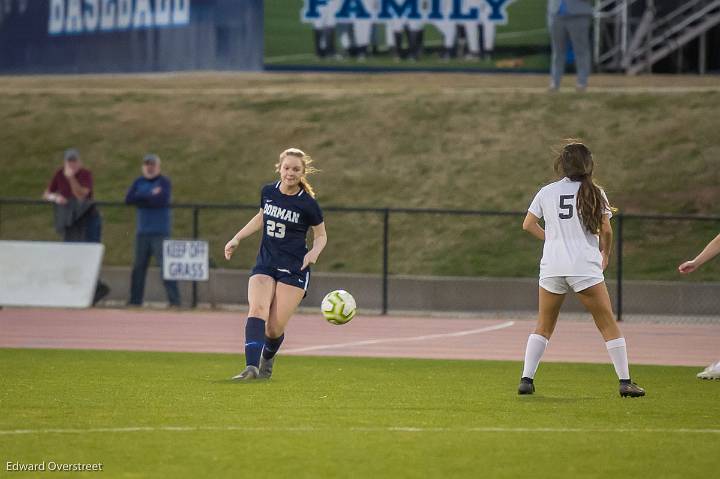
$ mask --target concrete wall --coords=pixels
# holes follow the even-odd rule
[[[389,307],[391,311],[436,311],[476,313],[499,311],[531,312],[537,310],[537,280],[530,278],[477,278],[394,276],[389,279]],[[650,315],[720,315],[720,283],[654,282],[626,281],[624,285],[624,313]],[[335,289],[346,289],[354,295],[360,307],[367,311],[380,310],[382,303],[381,277],[374,275],[359,275],[324,273],[314,273],[304,306],[318,307],[325,293]],[[247,304],[248,271],[213,269],[210,275],[210,281],[198,284],[199,302],[213,304]],[[109,299],[123,301],[129,297],[130,268],[122,267],[105,267],[102,272],[103,279],[113,288]],[[158,268],[151,268],[148,274],[146,301],[166,301]],[[579,302],[573,295],[567,297],[563,311],[584,311]],[[191,297],[190,283],[182,283],[183,305],[188,305]],[[608,286],[614,302],[615,284],[609,280]]]

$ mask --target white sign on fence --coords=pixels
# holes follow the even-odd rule
[[[169,280],[207,281],[209,277],[208,250],[208,245],[207,241],[194,240],[164,240],[163,245],[163,279]]]

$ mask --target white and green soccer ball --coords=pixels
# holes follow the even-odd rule
[[[321,310],[324,317],[327,321],[333,324],[338,325],[344,324],[350,321],[355,316],[357,307],[355,300],[351,294],[344,290],[336,290],[327,294],[323,299],[321,306]]]

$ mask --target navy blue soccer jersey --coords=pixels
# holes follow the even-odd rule
[[[263,232],[261,245],[256,265],[279,270],[287,270],[292,273],[300,273],[304,257],[308,250],[306,239],[308,229],[312,226],[317,226],[323,222],[323,214],[316,200],[301,188],[296,195],[286,195],[280,191],[280,181],[263,187],[261,192],[260,207],[263,212]]]

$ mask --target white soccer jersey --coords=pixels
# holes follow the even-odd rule
[[[545,239],[540,267],[540,278],[563,276],[581,276],[603,278],[602,263],[602,256],[599,249],[599,237],[586,229],[577,213],[576,198],[581,182],[573,181],[566,177],[561,180],[545,186],[537,193],[528,210],[532,214],[545,220]],[[604,214],[611,218],[612,212],[607,208]],[[603,190],[602,195],[606,198]]]

